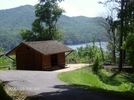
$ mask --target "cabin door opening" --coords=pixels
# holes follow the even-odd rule
[[[54,66],[58,66],[58,55],[56,54],[52,55],[51,56],[51,66],[53,67]]]

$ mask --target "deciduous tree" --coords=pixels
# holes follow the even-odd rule
[[[21,30],[20,35],[21,33],[22,38],[27,41],[33,41],[50,40],[56,40],[54,39],[58,40],[61,39],[62,33],[63,32],[58,30],[60,29],[56,26],[58,20],[64,11],[63,9],[58,6],[58,2],[59,3],[64,0],[40,0],[38,4],[34,7],[36,8],[35,14],[36,18],[34,22],[32,24],[32,29],[30,30]]]

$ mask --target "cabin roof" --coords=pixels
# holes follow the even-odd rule
[[[45,55],[54,54],[64,52],[70,52],[74,50],[70,48],[60,42],[59,42],[55,40],[50,40],[48,41],[39,41],[27,42],[23,42],[18,46],[13,49],[14,50],[9,51],[6,55],[15,55],[16,53],[16,51],[20,46],[25,45],[35,50],[36,51],[37,51]]]

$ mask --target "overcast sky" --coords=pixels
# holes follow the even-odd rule
[[[65,15],[70,16],[81,16],[79,15],[90,17],[95,17],[99,16],[103,11],[104,13],[105,8],[102,5],[98,4],[98,1],[104,1],[102,0],[65,0],[59,5],[64,8],[66,12]],[[22,5],[31,4],[29,5],[34,5],[38,3],[38,0],[0,0],[0,10],[5,9],[7,9],[17,7]]]

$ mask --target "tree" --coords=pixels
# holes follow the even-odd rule
[[[123,34],[124,36],[123,49],[127,51],[123,54],[126,55],[126,59],[129,64],[132,65],[132,66],[134,70],[134,64],[133,62],[134,58],[133,54],[134,56],[134,49],[133,51],[134,45],[133,46],[134,36],[134,26],[133,28],[134,24],[134,13],[133,15],[134,9],[134,0],[130,0],[132,1],[127,1],[125,2],[124,0],[123,5],[125,9],[122,9],[124,10],[120,13],[122,13],[124,17],[123,16],[123,21],[124,29],[123,27],[124,34]]]
[[[113,9],[118,9],[118,13],[117,14],[119,19],[119,23],[121,23],[117,25],[120,26],[120,36],[119,49],[119,64],[118,68],[119,66],[118,70],[121,71],[122,70],[123,56],[123,50],[121,49],[123,41],[123,32],[124,34],[123,27],[124,27],[123,23],[124,19],[123,21],[124,17],[123,19],[124,15],[123,17],[124,4],[124,0],[107,0],[107,1],[103,3],[102,2],[98,2],[105,5],[107,5],[107,4],[112,2],[113,4],[113,2],[118,4],[119,6]]]
[[[117,30],[116,32],[117,28],[116,21],[114,21],[113,17],[109,15],[110,16],[106,16],[108,17],[104,20],[99,21],[99,25],[103,27],[105,30],[105,34],[107,41],[108,39],[108,43],[107,50],[108,48],[110,55],[111,53],[112,58],[112,62],[115,63],[116,63],[116,54],[117,42],[118,44],[117,39],[119,39],[115,37],[117,37]]]
[[[107,7],[107,13],[106,11],[107,15],[105,16],[103,15],[102,17],[106,20],[100,20],[98,21],[99,25],[105,29],[105,35],[108,42],[108,46],[107,47],[108,51],[110,54],[112,58],[113,59],[111,59],[113,63],[116,63],[116,54],[117,50],[116,52],[118,43],[117,40],[118,40],[117,35],[118,35],[117,32],[117,24],[118,24],[116,20],[115,20],[117,16],[115,8],[116,8],[116,5],[110,4],[112,5],[106,5],[107,4],[105,3],[99,2],[103,4],[107,6],[105,7]]]
[[[134,55],[133,57],[134,53],[134,35],[133,34],[128,36],[127,35],[126,41],[123,42],[123,47],[121,47],[127,51],[127,55],[126,53],[127,57],[128,63],[129,64],[133,66],[133,71],[134,69]]]
[[[32,29],[30,30],[21,30],[20,35],[21,33],[22,38],[27,41],[33,41],[50,40],[57,40],[61,39],[62,33],[63,32],[58,30],[60,29],[56,26],[57,22],[61,15],[64,11],[63,9],[58,6],[58,2],[59,3],[64,0],[40,0],[38,4],[34,7],[36,8],[35,14],[36,18],[32,24]]]
[[[117,37],[116,39],[117,33],[116,29],[117,31],[117,24],[115,20],[114,22],[114,19],[110,16],[109,15],[106,19],[110,27],[109,26],[110,30],[109,29],[110,33],[111,34],[109,34],[111,38],[109,41],[109,42],[112,46],[112,53],[113,61],[112,59],[113,63],[116,63],[116,47],[117,43],[116,45],[117,41],[116,43]]]
[[[121,11],[120,9],[121,14],[119,18],[120,18],[120,51],[119,64],[119,69],[118,70],[119,72],[122,71],[122,67],[123,59],[123,52],[121,48],[122,47],[123,39],[123,8],[124,0],[121,0]]]
[[[120,42],[119,51],[120,49],[119,57],[120,55],[119,62],[119,71],[123,70],[122,69],[122,64],[124,63],[123,60],[127,60],[124,58],[126,58],[126,54],[127,54],[128,62],[133,66],[134,66],[132,58],[133,60],[134,58],[132,55],[134,54],[133,50],[131,50],[133,47],[134,46],[130,44],[132,43],[134,38],[133,39],[134,27],[133,29],[134,21],[134,0],[108,0],[104,3],[102,4],[105,4],[106,6],[107,3],[112,2],[117,2],[119,4],[118,11],[118,15],[117,13],[119,20],[120,24],[117,25],[120,27]],[[123,49],[124,47],[124,51],[122,48],[122,45],[124,41]],[[101,3],[103,2],[99,2]]]
[[[100,40],[98,39],[99,44],[101,53],[103,63],[104,62],[104,58],[105,60],[103,51]]]

